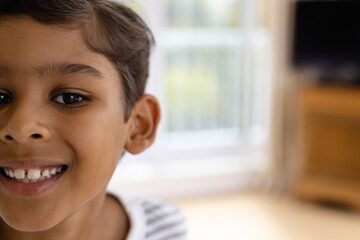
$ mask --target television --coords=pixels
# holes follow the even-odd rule
[[[293,44],[293,52],[292,61],[297,68],[310,68],[318,70],[326,75],[340,74],[339,81],[343,75],[348,78],[351,77],[353,81],[359,81],[360,75],[360,1],[352,0],[318,0],[314,1],[296,1],[295,8]]]

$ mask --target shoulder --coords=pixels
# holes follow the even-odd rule
[[[115,194],[127,212],[130,220],[131,226],[130,232],[127,240],[137,239],[138,240],[142,239],[145,240],[186,240],[186,227],[185,218],[181,211],[174,205],[158,200],[148,198],[132,196],[120,194]]]
[[[156,200],[152,199],[143,199],[141,203],[144,214],[146,218],[147,230],[146,236],[150,239],[184,239],[186,229],[185,224],[185,219],[183,215],[178,208],[171,204]]]

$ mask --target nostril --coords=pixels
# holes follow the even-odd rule
[[[33,134],[32,137],[36,139],[41,138],[41,135],[39,134]]]
[[[8,140],[13,140],[13,139],[10,135],[6,135],[5,138]]]

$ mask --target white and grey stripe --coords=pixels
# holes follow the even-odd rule
[[[165,204],[161,202],[154,200],[145,200],[142,204],[144,211],[146,219],[146,229],[145,240],[186,240],[186,229],[184,216],[182,214],[175,206],[169,204]]]
[[[129,217],[131,226],[126,240],[187,240],[185,218],[178,208],[170,204],[157,200],[137,197],[129,195],[119,194],[115,194],[125,209]]]

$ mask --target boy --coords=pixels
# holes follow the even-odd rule
[[[0,239],[12,240],[51,239],[71,240],[75,239],[98,240],[185,239],[184,221],[181,214],[174,207],[151,200],[106,194],[106,187],[124,150],[137,155],[153,143],[160,116],[158,101],[152,96],[144,94],[145,83],[148,75],[148,56],[152,39],[150,31],[141,19],[131,10],[119,3],[97,0],[0,0],[0,234]]]

